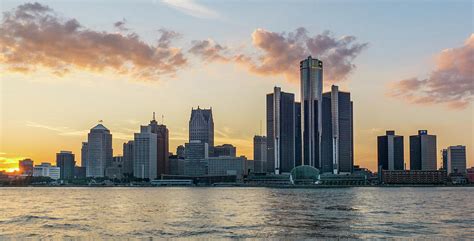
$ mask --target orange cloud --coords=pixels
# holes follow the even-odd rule
[[[284,75],[288,81],[299,81],[299,67],[298,63],[309,55],[319,58],[325,62],[324,78],[329,83],[345,80],[350,73],[356,68],[352,61],[369,45],[366,43],[358,44],[354,36],[345,36],[336,38],[328,31],[315,36],[309,36],[306,28],[298,28],[294,32],[284,33],[280,33],[272,32],[258,28],[252,34],[252,44],[259,52],[255,58],[245,54],[241,54],[227,55],[228,49],[218,44],[211,41],[195,41],[191,53],[199,56],[208,61],[223,61],[227,62],[232,61],[245,67],[251,72],[262,75]]]
[[[67,74],[71,69],[75,69],[100,72],[106,70],[111,70],[120,74],[129,75],[140,80],[157,80],[164,76],[173,76],[180,67],[184,65],[187,61],[180,48],[170,47],[171,40],[178,35],[174,32],[160,29],[161,36],[156,45],[150,45],[142,41],[135,33],[124,34],[93,31],[84,27],[76,19],[61,19],[50,7],[37,3],[26,3],[9,12],[5,12],[0,27],[0,63],[6,66],[7,70],[25,73],[33,71],[39,67],[50,69],[53,74],[60,75]],[[116,28],[125,31],[125,21],[115,23]]]
[[[471,34],[462,47],[447,49],[438,54],[436,61],[436,68],[430,73],[429,77],[425,79],[413,78],[407,79],[392,83],[389,87],[388,95],[392,97],[402,99],[410,103],[427,105],[438,104],[443,104],[447,107],[453,109],[464,109],[473,101],[474,91],[474,34]]]

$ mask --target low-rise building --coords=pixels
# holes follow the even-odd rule
[[[230,157],[222,156],[220,157],[212,157],[208,159],[208,174],[216,176],[227,175],[235,175],[240,180],[246,173],[246,166],[247,162],[246,158],[242,157]]]
[[[382,183],[387,184],[415,184],[413,185],[422,184],[443,184],[447,181],[446,171],[440,170],[442,171],[428,170],[429,171],[421,170],[394,170],[390,171],[386,170],[382,170],[381,177]]]
[[[38,177],[49,177],[54,180],[56,180],[60,179],[60,167],[52,166],[51,163],[48,163],[44,162],[39,165],[34,166],[33,172],[33,176]]]

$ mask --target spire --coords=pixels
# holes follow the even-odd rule
[[[155,120],[155,112],[153,112],[153,120]]]

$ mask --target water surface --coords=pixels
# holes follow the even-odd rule
[[[474,187],[389,188],[365,187],[352,188],[310,189],[236,188],[118,188],[25,187],[23,188],[0,188],[0,238],[58,238],[73,237],[104,238],[151,237],[172,238],[176,237],[205,238],[369,238],[391,237],[396,238],[463,238],[468,239],[474,237]]]

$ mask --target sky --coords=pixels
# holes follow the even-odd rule
[[[324,86],[327,91],[332,83],[351,93],[354,104],[354,121],[355,163],[375,171],[377,154],[376,139],[387,130],[395,130],[397,134],[405,136],[405,163],[409,166],[409,136],[422,129],[437,136],[437,150],[453,145],[467,145],[468,166],[474,166],[474,114],[473,110],[474,82],[473,1],[232,1],[155,0],[151,1],[42,1],[34,2],[1,0],[0,5],[2,16],[0,33],[0,170],[14,171],[20,159],[30,158],[37,162],[55,162],[55,154],[63,149],[73,151],[79,163],[81,142],[86,141],[88,130],[102,120],[113,136],[114,155],[122,155],[122,143],[132,139],[139,126],[148,124],[154,111],[170,131],[170,152],[188,140],[188,123],[192,107],[213,108],[216,144],[232,143],[237,147],[237,154],[253,158],[253,136],[265,132],[265,96],[277,86],[299,98],[299,61],[309,55],[324,60]],[[438,154],[438,167],[442,157]]]

